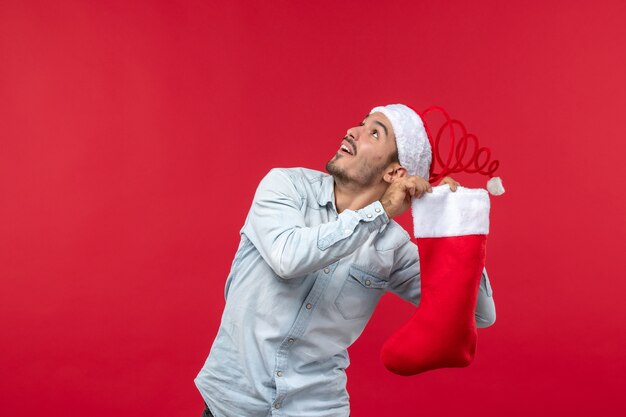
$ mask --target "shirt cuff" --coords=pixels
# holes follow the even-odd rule
[[[320,236],[318,242],[318,249],[325,250],[334,244],[342,240],[351,236],[359,223],[363,222],[369,232],[371,233],[378,229],[383,225],[387,224],[390,220],[380,202],[377,201],[367,206],[362,209],[354,211],[350,210],[346,210],[340,214],[340,221],[337,229],[333,230],[330,234],[324,236]]]
[[[365,207],[356,211],[356,212],[359,217],[360,221],[365,221],[363,222],[369,223],[368,226],[371,231],[378,228],[383,225],[389,223],[390,220],[380,201],[377,200]]]

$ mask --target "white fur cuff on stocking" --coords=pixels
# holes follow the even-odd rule
[[[467,188],[458,186],[456,191],[452,192],[448,184],[432,187],[432,193],[425,192],[422,197],[412,199],[412,212],[414,228],[414,234],[415,238],[432,237],[446,237],[482,234],[488,235],[489,230],[489,220],[490,200],[487,190],[476,188]]]

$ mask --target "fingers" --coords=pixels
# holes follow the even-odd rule
[[[440,181],[439,185],[446,184],[448,184],[451,190],[451,191],[455,192],[456,191],[458,186],[460,186],[460,183],[459,183],[452,178],[450,177],[444,177],[442,181]]]
[[[432,187],[430,183],[424,179],[418,176],[411,176],[406,178],[406,182],[405,186],[407,191],[409,191],[410,195],[415,198],[421,198],[425,192],[432,192]]]
[[[421,184],[419,188],[419,191],[420,197],[424,195],[424,194],[428,192],[428,193],[432,192],[432,186],[431,188],[430,184]]]

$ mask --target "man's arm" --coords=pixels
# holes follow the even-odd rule
[[[352,253],[367,240],[368,236],[390,221],[381,204],[377,201],[357,211],[345,210],[339,214],[336,220],[310,227],[307,227],[302,210],[307,198],[299,192],[291,177],[285,170],[273,169],[263,179],[258,187],[249,213],[242,231],[257,249],[263,258],[279,277],[286,279],[301,276],[322,268]]]
[[[494,324],[496,319],[496,314],[495,303],[492,294],[493,294],[486,267],[483,270],[477,299],[476,312],[475,314],[476,318],[476,327],[481,328],[488,327]]]
[[[418,307],[421,298],[420,269],[417,246],[411,241],[409,241],[398,250],[394,268],[391,274],[389,282],[390,283],[389,290]],[[484,267],[479,287],[475,312],[476,328],[483,328],[488,327],[494,324],[496,319],[496,311],[492,288],[487,273]]]

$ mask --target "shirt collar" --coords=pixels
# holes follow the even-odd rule
[[[332,175],[327,175],[322,178],[320,193],[318,193],[317,200],[320,206],[325,206],[329,203],[332,203],[334,208],[335,203],[334,198],[334,179]]]
[[[331,203],[336,212],[334,192],[334,177],[331,175],[327,175],[322,178],[320,192],[318,193],[317,200],[319,205],[325,207],[329,203]],[[387,227],[389,223],[384,223],[380,229],[380,232],[384,231]]]

